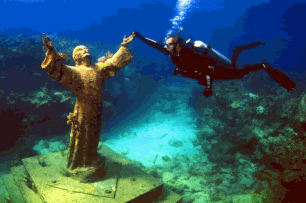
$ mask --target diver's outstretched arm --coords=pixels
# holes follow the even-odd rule
[[[131,34],[133,34],[142,41],[146,43],[148,45],[160,51],[165,55],[169,55],[171,54],[168,50],[164,48],[164,46],[153,40],[146,38],[139,33],[140,32],[135,31]]]

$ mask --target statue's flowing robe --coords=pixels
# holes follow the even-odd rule
[[[50,76],[69,89],[70,89],[77,98],[74,108],[74,112],[70,115],[71,117],[68,121],[72,124],[70,138],[70,142],[68,151],[67,170],[73,170],[79,167],[84,168],[93,166],[98,160],[97,150],[98,146],[102,122],[102,100],[101,96],[103,83],[108,78],[112,76],[120,69],[132,61],[133,57],[127,47],[121,46],[120,48],[113,57],[102,63],[96,63],[90,67],[80,66],[76,67],[64,65],[60,59],[60,55],[54,51],[47,50],[45,59],[41,65],[42,69],[46,70]]]

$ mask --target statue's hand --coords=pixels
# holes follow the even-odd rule
[[[50,41],[50,37],[47,36],[46,38],[45,33],[43,33],[43,43],[44,45],[43,50],[47,49],[46,48],[50,50],[54,50],[53,44],[51,40]]]
[[[125,35],[124,36],[123,43],[122,41],[121,46],[128,46],[128,44],[132,42],[134,40],[135,36],[135,35],[133,32],[132,35],[130,35],[127,39]]]

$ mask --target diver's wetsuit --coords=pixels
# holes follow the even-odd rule
[[[212,85],[211,87],[212,80],[221,80],[238,79],[242,78],[251,72],[255,71],[266,68],[265,69],[273,79],[281,85],[288,90],[292,90],[295,88],[295,84],[285,75],[279,71],[271,67],[268,63],[264,63],[249,65],[241,69],[236,69],[236,62],[240,52],[246,49],[250,49],[262,44],[257,42],[241,46],[236,49],[233,55],[232,61],[231,65],[223,63],[219,63],[215,60],[209,59],[206,55],[207,53],[199,51],[198,49],[192,46],[181,45],[181,49],[179,55],[175,55],[170,52],[160,44],[154,41],[144,37],[137,33],[136,36],[141,40],[150,46],[160,51],[165,55],[170,55],[172,61],[176,66],[173,75],[181,74],[182,76],[198,80],[199,84],[206,86],[207,90],[211,91]],[[208,77],[211,81],[206,81]],[[202,93],[206,96],[205,91]],[[208,96],[212,95],[210,93]]]
[[[260,64],[256,64],[247,66],[242,69],[238,69],[232,66],[224,64],[219,64],[214,61],[209,59],[210,58],[205,57],[205,54],[197,53],[195,49],[191,48],[188,46],[184,46],[181,50],[179,56],[171,55],[169,54],[173,63],[176,65],[174,72],[175,75],[179,73],[184,76],[195,79],[199,80],[200,84],[202,84],[201,80],[205,80],[205,75],[211,75],[215,81],[216,80],[237,79],[242,78],[248,74],[253,71],[259,70],[265,68]]]

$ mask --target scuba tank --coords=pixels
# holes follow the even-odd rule
[[[192,42],[190,37],[185,43],[186,43],[186,45],[190,47],[193,51],[205,56],[207,58],[215,63],[214,66],[231,67],[232,65],[232,61],[222,54],[205,43],[199,40]],[[177,33],[176,36],[177,36],[174,42],[174,47],[176,47],[178,38],[180,35],[183,29],[181,28],[180,28]],[[173,49],[171,54],[174,54],[174,49]]]
[[[209,45],[203,42],[198,40],[193,42],[191,42],[191,38],[186,41],[187,46],[188,45],[191,46],[191,47],[194,51],[204,55],[210,60],[214,61],[215,63],[214,67],[215,66],[229,67],[232,65],[232,61],[225,56],[221,54],[221,53],[214,49]]]

